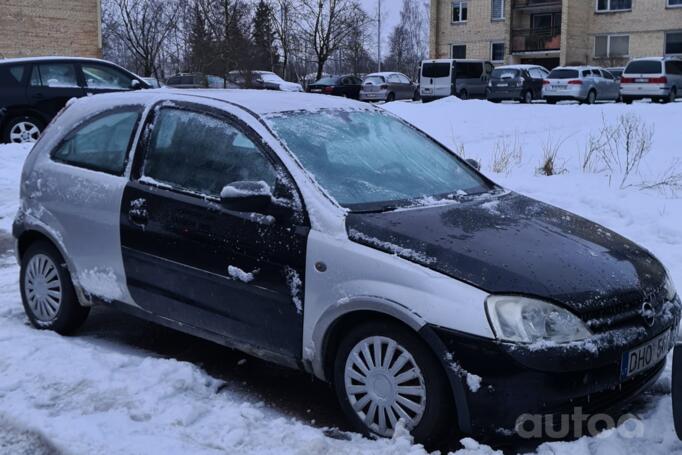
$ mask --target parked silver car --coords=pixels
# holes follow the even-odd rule
[[[543,98],[550,104],[565,100],[573,100],[581,103],[592,104],[598,101],[618,101],[620,97],[620,87],[616,78],[608,71],[598,67],[578,66],[576,67],[559,67],[552,70],[543,84]]]
[[[622,99],[628,104],[635,100],[649,98],[653,101],[672,102],[682,93],[682,59],[669,57],[651,57],[632,60],[624,70],[620,83]]]
[[[385,101],[389,102],[402,99],[415,100],[419,99],[419,92],[417,86],[405,75],[401,73],[391,72],[384,72],[380,73],[373,73],[368,75],[364,78],[359,97],[360,101]]]

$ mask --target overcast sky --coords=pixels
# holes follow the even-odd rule
[[[382,48],[384,52],[387,50],[387,37],[396,25],[398,24],[400,16],[400,11],[402,4],[402,0],[382,0],[382,38],[383,46]],[[360,0],[364,7],[371,17],[376,18],[377,10],[377,4],[378,0]],[[376,34],[376,22],[373,29]]]

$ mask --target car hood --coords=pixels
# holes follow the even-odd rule
[[[665,279],[665,269],[648,251],[606,228],[553,206],[513,193],[500,193],[463,198],[447,205],[411,208],[379,213],[350,213],[346,220],[349,236],[352,240],[408,259],[492,293],[523,294],[559,302],[579,313],[598,310],[606,300],[621,302],[624,296],[639,301],[650,293],[660,292]]]

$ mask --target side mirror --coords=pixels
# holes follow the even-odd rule
[[[476,160],[470,158],[465,160],[467,163],[478,171],[480,171],[481,167],[480,163]]]
[[[272,204],[273,195],[270,186],[266,183],[262,181],[237,181],[229,184],[224,187],[221,192],[221,203],[223,207],[229,210],[240,212],[265,212]]]
[[[139,80],[135,79],[134,78],[131,82],[130,87],[132,90],[138,90],[142,88],[142,85]]]

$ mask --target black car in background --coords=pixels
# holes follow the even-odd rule
[[[499,102],[505,100],[510,100],[519,101],[523,103],[528,103],[538,99],[542,99],[543,80],[548,76],[549,72],[546,68],[536,65],[509,65],[495,68],[491,74],[486,94],[487,99],[492,102]]]
[[[362,80],[356,76],[350,75],[345,75],[341,76],[335,76],[323,78],[308,86],[308,91],[312,93],[319,93],[345,97],[353,99],[358,99],[360,90],[362,86]]]
[[[102,93],[148,88],[148,84],[138,76],[112,63],[98,59],[51,57],[13,59],[0,60],[0,142],[12,143],[35,142],[44,128],[65,105],[69,99]]]

